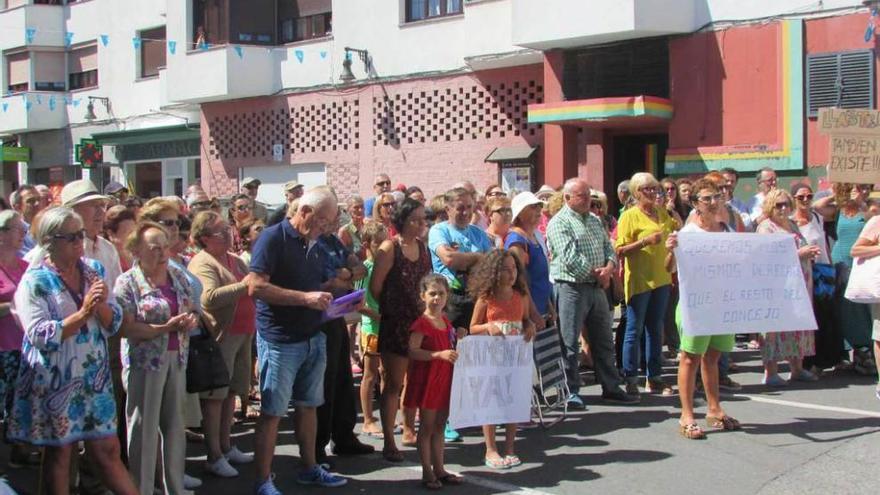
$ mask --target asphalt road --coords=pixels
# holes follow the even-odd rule
[[[795,385],[782,390],[769,390],[760,384],[761,370],[758,352],[739,350],[734,357],[741,370],[733,377],[744,385],[742,392],[725,396],[725,410],[743,423],[742,432],[710,432],[706,441],[689,441],[677,433],[678,397],[645,396],[638,406],[611,406],[600,403],[598,385],[582,388],[589,409],[571,413],[568,419],[549,430],[532,429],[521,432],[516,444],[524,465],[501,473],[482,466],[483,449],[477,430],[468,431],[463,443],[447,445],[446,456],[449,469],[465,476],[468,484],[460,487],[444,487],[444,492],[477,495],[513,492],[524,495],[596,493],[625,495],[710,492],[717,495],[753,493],[782,494],[876,493],[880,475],[880,402],[874,395],[874,379],[843,371],[826,373],[819,382]],[[302,487],[295,483],[298,461],[291,420],[283,421],[274,465],[277,486],[286,493],[329,491],[340,494],[381,493],[423,493],[415,449],[405,448],[406,463],[396,465],[385,462],[378,453],[354,458],[334,458],[336,471],[349,478],[347,486],[333,489]],[[196,494],[253,493],[254,473],[252,466],[242,466],[239,479],[215,479],[203,473],[204,449],[199,445],[188,445],[187,473],[203,478],[204,484]],[[6,470],[12,486],[20,493],[35,493],[36,472],[32,469]],[[243,451],[252,452],[253,424],[246,423],[235,427],[236,442]],[[5,466],[8,449],[0,449],[0,466]],[[363,441],[381,448],[380,441],[362,437]],[[668,380],[674,380],[675,368],[667,368]],[[706,410],[698,407],[698,418]]]

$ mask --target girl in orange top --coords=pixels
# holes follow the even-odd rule
[[[530,299],[523,269],[517,258],[507,251],[496,249],[487,254],[474,268],[469,281],[469,290],[476,301],[469,332],[473,335],[490,335],[494,336],[523,335],[525,340],[529,341],[534,337],[536,330],[529,317]],[[486,445],[485,466],[495,469],[506,469],[523,464],[513,449],[516,432],[516,424],[506,424],[505,456],[501,456],[497,448],[495,435],[496,425],[483,425],[483,431]]]

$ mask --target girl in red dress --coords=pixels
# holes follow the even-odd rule
[[[443,484],[456,485],[461,484],[463,479],[446,471],[444,466],[445,428],[449,410],[453,365],[458,356],[455,347],[456,332],[447,318],[443,314],[449,291],[448,283],[444,277],[436,274],[428,274],[420,282],[420,297],[425,307],[424,313],[411,326],[408,351],[410,360],[404,402],[405,407],[419,407],[420,423],[417,438],[418,450],[423,470],[422,483],[426,488],[434,490],[442,488]]]
[[[535,335],[536,329],[529,316],[530,297],[524,271],[518,259],[509,251],[497,249],[487,254],[473,269],[470,277],[468,289],[476,301],[469,331],[473,335],[489,335],[494,336],[523,335],[526,342],[530,341]],[[516,432],[516,424],[506,424],[505,455],[501,457],[496,444],[496,425],[483,425],[483,432],[486,446],[485,465],[493,469],[507,469],[523,464],[513,449]]]

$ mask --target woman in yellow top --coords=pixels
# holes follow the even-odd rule
[[[637,383],[640,361],[641,342],[643,330],[647,330],[646,354],[647,372],[646,391],[672,395],[673,389],[662,380],[662,341],[664,321],[671,285],[671,277],[665,268],[666,249],[665,240],[676,228],[675,220],[670,217],[665,208],[657,207],[655,202],[659,189],[659,182],[649,173],[636,173],[630,180],[629,187],[636,204],[623,212],[619,220],[616,247],[619,258],[624,261],[624,287],[626,306],[626,328],[623,343],[622,361],[627,394],[639,395]]]

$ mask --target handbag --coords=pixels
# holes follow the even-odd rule
[[[814,263],[812,268],[813,282],[814,280],[813,291],[814,298],[820,300],[828,300],[833,298],[836,290],[836,282],[837,274],[834,265],[822,263]]]
[[[876,256],[868,259],[860,258],[854,258],[844,297],[852,302],[864,304],[871,304],[880,302],[880,256]]]
[[[187,393],[200,393],[230,386],[230,375],[218,344],[214,338],[207,332],[203,330],[202,334],[190,337],[189,344],[188,362],[186,372],[186,387]]]

